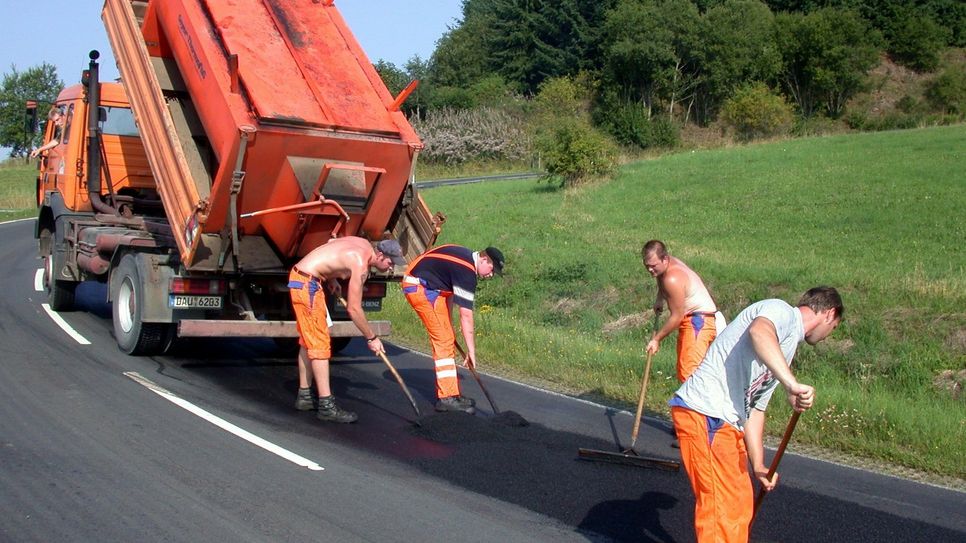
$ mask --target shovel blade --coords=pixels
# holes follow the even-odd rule
[[[622,453],[580,448],[578,451],[578,457],[583,460],[613,463],[675,472],[680,470],[680,463],[669,460],[639,456],[635,453]]]

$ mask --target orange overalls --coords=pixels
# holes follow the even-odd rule
[[[676,367],[678,380],[683,383],[700,364],[704,357],[710,345],[716,337],[715,314],[708,312],[693,312],[686,315],[680,322],[677,339],[677,350],[678,358]]]
[[[696,498],[694,523],[698,543],[747,543],[749,538],[749,525],[752,518],[754,497],[751,479],[747,468],[748,460],[742,432],[722,420],[710,417],[683,406],[676,396],[671,403],[671,415],[679,442],[682,459]]]
[[[309,359],[328,360],[331,356],[329,329],[329,323],[323,287],[324,280],[305,273],[293,266],[290,272],[288,286],[295,316],[297,328],[300,336],[299,344],[307,349]]]
[[[455,360],[455,338],[448,301],[453,294],[452,292],[434,290],[426,288],[426,282],[412,275],[412,271],[423,258],[436,258],[467,267],[475,274],[477,270],[473,264],[454,256],[427,252],[414,260],[408,267],[402,282],[402,286],[405,297],[420,318],[427,330],[430,339],[435,367],[437,398],[461,396]]]

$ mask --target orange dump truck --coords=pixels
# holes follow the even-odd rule
[[[46,126],[46,138],[59,140],[41,161],[37,183],[39,212],[36,230],[50,305],[57,310],[72,309],[77,283],[92,280],[107,283],[117,343],[128,354],[160,353],[178,336],[297,337],[286,287],[288,268],[302,256],[335,236],[356,235],[375,241],[391,237],[398,240],[410,258],[434,243],[443,217],[433,217],[414,189],[413,170],[421,142],[399,108],[406,95],[392,97],[330,0],[106,0],[102,15],[121,76],[120,83],[99,83],[96,51],[81,84],[64,89],[55,105],[66,115],[62,126]],[[380,309],[387,285],[401,269],[368,281],[363,305],[367,309]],[[332,307],[334,348],[339,348],[358,332],[341,307]],[[374,331],[389,334],[389,323],[375,321]]]

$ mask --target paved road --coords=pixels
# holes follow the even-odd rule
[[[532,424],[526,427],[507,425],[484,408],[476,417],[432,414],[433,377],[426,357],[391,346],[389,355],[415,395],[423,415],[417,428],[410,406],[383,365],[354,343],[334,364],[332,384],[345,406],[361,414],[358,424],[343,426],[317,423],[312,414],[291,409],[296,383],[295,365],[268,341],[185,341],[166,357],[126,357],[115,348],[103,286],[84,283],[77,294],[84,311],[59,314],[88,344],[82,344],[65,333],[42,307],[45,297],[34,289],[37,261],[29,221],[0,225],[0,274],[7,284],[0,294],[0,526],[0,541],[440,541],[692,541],[692,498],[685,474],[576,460],[577,447],[613,450],[627,443],[632,415],[483,375],[499,408],[516,412]],[[753,533],[753,541],[963,541],[966,537],[966,494],[840,467],[790,454],[783,461],[783,485],[767,498]],[[638,441],[638,449],[647,456],[675,458],[666,424],[647,419]],[[268,442],[259,446],[225,430],[230,424]],[[466,375],[463,390],[485,405],[484,396]],[[169,393],[168,397],[145,385],[145,380]]]

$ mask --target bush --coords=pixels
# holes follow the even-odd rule
[[[591,177],[607,177],[617,170],[617,146],[609,139],[591,126],[588,122],[572,118],[561,118],[544,130],[535,145],[541,154],[545,169],[549,176],[560,180],[562,186],[573,186]]]
[[[928,83],[925,92],[926,99],[935,110],[954,115],[966,115],[966,71],[962,65],[954,65],[947,68],[937,77]]]
[[[539,90],[533,101],[535,113],[545,119],[549,118],[586,115],[588,109],[589,93],[586,87],[587,83],[570,77],[559,77],[545,80],[540,86]]]
[[[680,144],[680,130],[676,124],[663,117],[649,117],[645,108],[638,104],[600,106],[596,111],[596,118],[601,127],[619,142],[628,145],[632,145],[644,149],[657,147],[664,148],[673,148]]]
[[[787,133],[793,119],[792,107],[782,97],[774,93],[764,83],[753,83],[738,90],[724,105],[722,113],[722,120],[724,125],[732,129],[739,140],[745,141]]]
[[[465,110],[472,109],[476,103],[471,90],[455,87],[444,86],[433,89],[430,102],[430,108],[436,110]]]
[[[443,109],[429,111],[424,120],[411,119],[413,126],[423,141],[425,147],[421,154],[423,158],[430,161],[454,164],[480,160],[501,160],[516,161],[529,159],[531,152],[530,139],[522,127],[522,123],[503,110],[492,108],[479,108],[466,110]]]

